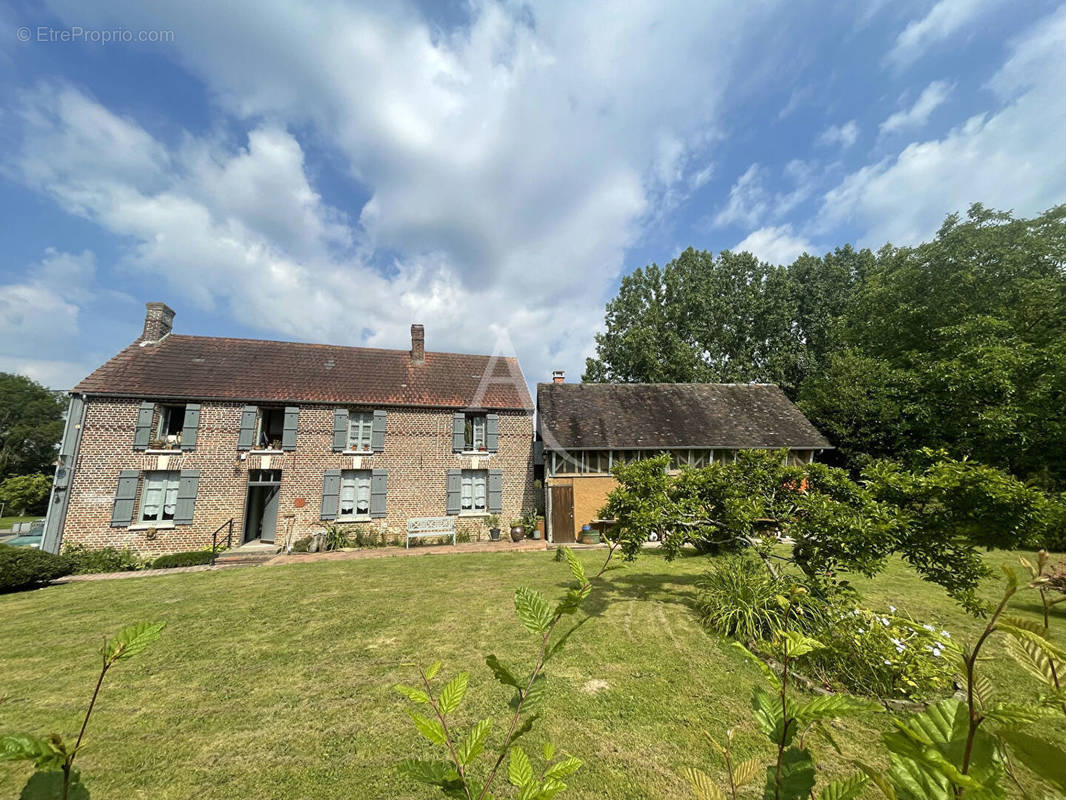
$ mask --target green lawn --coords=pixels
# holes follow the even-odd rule
[[[10,529],[15,523],[27,522],[42,518],[39,516],[0,516],[0,531],[5,531]]]
[[[569,574],[548,552],[379,559],[212,572],[58,586],[0,598],[2,645],[0,728],[75,734],[92,687],[101,637],[141,618],[166,620],[169,626],[151,650],[115,669],[105,686],[80,761],[95,798],[416,798],[434,795],[398,777],[392,765],[402,757],[430,754],[430,745],[414,741],[405,701],[388,688],[412,678],[403,661],[444,659],[444,676],[461,669],[471,672],[471,689],[458,718],[464,723],[502,706],[507,696],[482,662],[490,651],[513,663],[531,656],[530,638],[513,616],[512,588],[524,584],[558,596]],[[768,753],[749,718],[748,701],[758,670],[698,625],[688,607],[707,558],[689,557],[670,565],[654,553],[608,573],[586,606],[592,618],[548,670],[551,692],[540,724],[527,741],[538,746],[547,732],[555,743],[586,761],[566,798],[640,798],[689,797],[681,771],[690,764],[721,774],[699,732],[705,728],[717,736],[735,727],[741,757]],[[979,628],[941,593],[898,566],[863,587],[871,605],[892,603],[965,639]],[[839,726],[843,757],[822,746],[817,750],[829,772],[847,769],[846,757],[871,759],[870,748],[887,722],[883,716]],[[1036,687],[1004,656],[986,666],[1012,693]],[[24,765],[0,765],[0,797],[14,797],[29,771]],[[579,555],[591,569],[603,553],[588,550]]]

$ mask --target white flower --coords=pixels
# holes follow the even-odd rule
[[[858,633],[863,634],[865,634],[866,630],[862,628],[858,628]]]
[[[949,639],[951,638],[949,632],[945,630],[942,630],[941,633],[944,638]]]
[[[896,611],[896,607],[889,605],[890,613],[893,613],[893,615]]]
[[[934,626],[933,626],[929,624],[925,624],[924,626],[923,624],[923,628],[930,632],[934,631]]]
[[[883,663],[885,664],[883,665],[891,665],[891,661],[887,659],[885,659]]]
[[[890,625],[888,618],[884,617],[882,617],[880,621],[881,621],[882,625],[886,627]]]
[[[858,616],[860,613],[859,608],[858,610],[857,608],[852,611],[852,615],[854,616]]]
[[[932,653],[934,657],[939,657],[941,654],[941,649],[938,647],[932,649]]]
[[[902,643],[898,644],[896,648],[898,653],[902,653],[906,648]]]

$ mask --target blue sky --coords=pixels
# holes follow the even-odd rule
[[[1066,200],[1066,4],[964,0],[834,2],[408,3],[198,3],[49,0],[0,4],[0,347],[0,366],[65,389],[139,334],[145,301],[163,300],[177,310],[177,332],[406,348],[410,323],[425,323],[427,350],[517,353],[531,383],[562,367],[576,380],[621,275],[653,261],[663,264],[684,248],[747,249],[776,264],[843,245],[911,244],[932,236],[945,215],[977,202],[1028,216]]]

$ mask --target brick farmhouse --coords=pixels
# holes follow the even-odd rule
[[[282,546],[334,522],[393,540],[403,538],[408,518],[453,515],[475,539],[486,535],[488,514],[500,514],[505,523],[536,506],[533,487],[533,403],[515,358],[425,351],[423,326],[413,325],[410,351],[180,335],[172,332],[174,312],[163,303],[148,303],[142,336],[73,388],[66,432],[61,447],[43,547],[54,551],[67,544],[128,547],[150,555],[211,547],[213,533],[233,520],[235,545],[253,540]]]

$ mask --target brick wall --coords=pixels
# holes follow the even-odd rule
[[[196,451],[170,455],[134,451],[132,447],[140,399],[89,399],[79,454],[72,481],[69,508],[63,532],[63,544],[128,547],[149,555],[210,547],[212,530],[233,517],[236,545],[242,540],[249,469],[282,469],[276,541],[282,546],[290,534],[295,539],[325,526],[320,519],[323,472],[329,469],[387,469],[386,518],[342,524],[384,531],[391,537],[403,538],[408,517],[446,515],[446,472],[460,467],[503,470],[502,525],[534,505],[532,465],[532,414],[499,411],[499,452],[475,458],[451,452],[452,409],[387,408],[385,452],[360,457],[332,452],[333,406],[301,406],[296,451],[262,456],[251,450],[244,461],[236,448],[242,403],[202,403]],[[128,470],[200,470],[200,477],[193,524],[138,529],[139,488],[132,527],[112,528],[110,522],[119,471]],[[461,518],[460,528],[487,539],[484,518]]]

